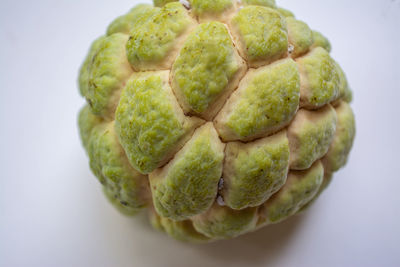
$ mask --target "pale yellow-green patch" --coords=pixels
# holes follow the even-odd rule
[[[247,141],[270,134],[279,130],[287,125],[293,117],[297,111],[299,102],[300,80],[297,66],[292,59],[284,59],[273,64],[254,70],[251,68],[241,82],[238,89],[232,95],[215,119],[217,129],[223,140],[227,141],[242,140]]]
[[[193,217],[193,224],[195,229],[199,232],[210,238],[215,239],[223,239],[232,238],[250,231],[254,229],[256,225],[258,217],[257,212],[257,208],[249,208],[241,210],[234,210],[229,208],[225,206],[219,206],[218,204],[214,204],[208,211],[200,215]]]
[[[334,174],[324,171],[324,177],[321,185],[317,193],[312,199],[311,201],[310,201],[305,205],[297,212],[298,214],[303,212],[309,209],[330,184],[332,180]]]
[[[287,17],[291,17],[293,18],[295,17],[294,13],[286,9],[279,7],[278,6],[277,10],[281,15],[287,18]]]
[[[132,28],[130,32],[130,37],[126,45],[128,59],[134,69],[138,71],[164,69],[169,69],[172,64],[179,40],[185,33],[188,30],[193,27],[195,23],[186,10],[179,2],[173,2],[167,4],[161,8],[156,7],[150,16],[139,20]]]
[[[149,213],[149,220],[152,226],[158,231],[165,232],[170,236],[176,239],[176,240],[194,243],[204,243],[209,241],[209,238],[199,233],[194,229],[193,224],[190,220],[180,221],[174,221],[167,218],[164,218],[157,214],[153,208],[150,208]]]
[[[167,3],[174,2],[179,2],[179,0],[153,0],[154,4],[154,6],[161,7],[167,4]]]
[[[107,31],[107,35],[110,35],[116,33],[120,33],[129,34],[133,26],[138,23],[145,17],[147,17],[155,11],[155,10],[152,5],[144,4],[139,4],[130,10],[128,13],[117,18],[109,25]]]
[[[301,208],[314,198],[318,191],[323,181],[324,173],[323,167],[320,161],[318,161],[310,168],[303,171],[290,171],[288,176],[287,181],[282,189],[263,205],[260,214],[266,218],[267,223],[277,223],[286,219],[297,212]]]
[[[174,159],[161,169],[159,169],[150,174],[150,182],[153,198],[153,202],[156,210],[161,216],[169,218],[173,220],[184,220],[189,218],[194,215],[204,212],[211,206],[215,199],[217,194],[218,183],[222,174],[223,161],[224,157],[224,145],[219,139],[217,133],[213,127],[212,123],[208,123],[196,130],[192,138],[176,155]]]
[[[242,3],[245,5],[254,5],[270,7],[272,8],[276,8],[276,4],[275,0],[242,0]]]
[[[335,108],[337,116],[337,126],[335,136],[327,154],[325,156],[322,161],[326,170],[330,172],[334,172],[337,171],[346,164],[348,156],[352,147],[355,136],[356,129],[355,126],[355,120],[353,112],[349,105],[345,102],[341,101],[337,107]]]
[[[97,115],[109,118],[113,118],[119,94],[127,79],[132,74],[132,70],[126,58],[125,50],[125,46],[128,36],[119,32],[110,36],[102,37],[95,41],[81,69],[79,78],[80,90],[87,100],[93,113]]]
[[[248,207],[255,207],[265,202],[268,198],[282,187],[286,180],[289,163],[289,144],[285,130],[275,135],[268,137],[246,144],[239,142],[228,143],[225,152],[224,170],[223,177],[224,181],[222,195],[225,202],[228,206],[234,209],[242,209]]]
[[[109,190],[108,189],[107,187],[103,187],[103,192],[106,197],[108,200],[116,210],[117,210],[122,214],[126,216],[133,216],[137,214],[139,210],[137,208],[129,207],[131,206],[121,204],[121,201],[117,198],[115,196],[114,192]]]
[[[288,134],[290,149],[290,168],[296,170],[301,170],[308,169],[314,162],[322,157],[327,153],[335,135],[337,118],[334,109],[329,105],[315,111],[311,111],[303,109],[299,110],[293,121],[288,128]]]
[[[250,67],[256,67],[261,66],[283,57],[287,54],[288,46],[288,38],[286,24],[284,18],[275,10],[267,7],[257,6],[246,6],[237,13],[233,18],[231,22],[233,32],[239,47],[241,55],[248,60]]]
[[[351,102],[352,98],[352,92],[350,88],[345,74],[343,70],[337,62],[335,62],[340,79],[339,88],[339,98],[332,104],[335,105],[335,106],[341,102],[341,100],[348,102],[348,103]]]
[[[291,53],[291,57],[295,58],[303,55],[308,52],[310,48],[314,41],[313,39],[313,35],[311,30],[306,23],[295,19],[291,17],[287,17],[286,20],[288,30],[289,42],[293,47],[293,51]]]
[[[343,100],[348,103],[351,103],[353,99],[353,93],[351,89],[349,88],[351,87],[347,87],[347,90],[345,92],[345,96],[344,94]]]
[[[321,47],[325,49],[326,51],[331,52],[331,45],[328,39],[323,35],[319,32],[314,30],[313,32],[313,36],[314,44],[313,42],[312,48],[319,47]]]
[[[166,162],[183,146],[184,142],[188,140],[196,127],[202,122],[198,119],[185,117],[176,100],[169,85],[168,79],[169,71],[162,71],[160,72],[152,72],[141,75],[133,75],[127,84],[122,93],[119,105],[116,112],[116,129],[120,140],[132,165],[136,169],[142,173],[149,173]]]
[[[227,88],[229,84],[242,66],[243,62],[238,60],[238,56],[235,52],[232,41],[226,27],[220,22],[202,23],[189,35],[178,57],[173,66],[172,72],[173,80],[173,88],[176,96],[186,112],[201,114],[208,110],[213,103],[226,91],[231,91],[235,88]]]
[[[341,99],[345,96],[346,92],[346,90],[350,90],[348,88],[348,84],[347,79],[342,69],[338,63],[336,62],[335,62],[337,69],[337,71],[339,75],[340,80],[339,85],[339,99],[336,101],[340,102]]]
[[[120,145],[114,130],[114,122],[96,125],[92,130],[87,149],[90,160],[90,166],[93,172],[105,188],[106,192],[111,198],[119,202],[122,206],[126,206],[128,211],[132,211],[137,210],[146,206],[149,198],[148,181],[147,176],[141,174],[131,167],[125,154],[123,149]]]
[[[167,218],[161,218],[161,224],[165,232],[170,236],[180,241],[195,243],[205,243],[209,241],[209,238],[202,234],[196,231],[193,225],[192,221],[188,220],[182,221],[174,221]]]
[[[298,63],[301,76],[301,91],[300,104],[302,107],[315,109],[323,106],[335,100],[339,97],[339,91],[340,79],[336,64],[327,51],[320,47],[319,46],[303,57],[296,59],[297,63]]]
[[[189,0],[191,7],[192,10],[195,15],[201,17],[199,18],[210,16],[215,16],[217,17],[222,13],[233,7],[233,1],[231,0]]]
[[[91,111],[90,107],[86,104],[80,111],[78,117],[78,124],[82,143],[85,149],[87,149],[91,135],[92,129],[103,121],[101,117],[95,116]]]
[[[159,216],[156,212],[153,207],[149,207],[148,211],[148,215],[149,221],[153,228],[159,231],[164,232],[164,230],[163,226],[161,222],[161,216]]]
[[[87,55],[80,69],[78,80],[80,93],[84,98],[88,93],[89,81],[90,69],[92,62],[91,62],[99,49],[100,46],[106,37],[102,36],[98,38],[97,38],[91,45]]]

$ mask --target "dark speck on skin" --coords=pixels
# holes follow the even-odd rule
[[[91,106],[92,107],[93,106],[92,101],[88,98],[86,98],[87,101],[90,107]]]

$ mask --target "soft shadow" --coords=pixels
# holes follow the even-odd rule
[[[158,232],[150,226],[145,213],[141,213],[133,219],[133,223],[142,230],[153,236],[158,235],[155,239],[159,242],[165,242],[173,246],[181,247],[179,246],[191,247],[191,251],[196,254],[201,254],[198,258],[203,258],[212,259],[211,261],[215,263],[222,263],[231,266],[258,266],[262,263],[263,264],[273,265],[281,259],[285,254],[286,249],[291,240],[295,238],[296,234],[300,229],[302,224],[306,221],[307,213],[294,216],[286,221],[275,225],[270,225],[248,234],[229,240],[225,240],[204,244],[191,244],[173,240],[164,233]],[[193,262],[190,266],[203,266],[202,263]],[[183,259],[185,256],[181,254],[182,261],[187,261],[187,259]],[[165,263],[165,266],[176,266]],[[171,250],[172,253],[177,250]],[[176,243],[174,245],[170,242]]]
[[[273,264],[275,258],[277,260],[284,252],[288,242],[294,237],[296,231],[301,225],[305,218],[306,214],[302,214],[289,219],[287,221],[274,225],[267,226],[259,230],[239,237],[231,240],[226,240],[204,245],[195,245],[199,251],[203,253],[208,257],[212,257],[218,260],[221,260],[227,263],[242,263],[243,266],[252,265],[261,262]]]

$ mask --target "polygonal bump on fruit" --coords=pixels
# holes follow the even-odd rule
[[[248,62],[251,67],[259,67],[270,63],[287,55],[288,45],[288,37],[286,23],[284,19],[279,12],[271,8],[260,6],[253,6],[249,5],[239,10],[233,17],[230,23],[230,26],[238,44],[240,53]]]
[[[133,26],[130,31],[130,36],[126,46],[128,59],[133,68],[137,71],[141,71],[165,69],[170,69],[172,63],[175,58],[181,44],[187,35],[196,24],[196,23],[189,15],[185,8],[180,3],[172,2],[160,8],[156,7]]]
[[[197,114],[207,119],[212,119],[221,108],[227,98],[236,87],[239,81],[243,76],[246,70],[246,65],[235,50],[231,39],[228,30],[225,25],[219,22],[210,22],[201,24],[189,35],[172,67],[171,79],[173,90],[186,114]]]
[[[298,108],[300,95],[300,79],[296,65],[292,59],[283,59],[270,65],[255,69],[250,69],[240,83],[238,88],[230,97],[225,105],[216,117],[215,122],[216,127],[221,137],[225,141],[233,141],[237,140],[246,141],[250,141],[273,133],[285,127],[291,120],[295,114]]]

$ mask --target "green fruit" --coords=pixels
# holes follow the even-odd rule
[[[260,217],[264,224],[281,222],[298,211],[315,197],[319,190],[323,182],[324,170],[323,166],[320,161],[316,161],[309,169],[302,171],[290,171],[288,175],[287,181],[280,191],[271,197],[260,209]]]
[[[144,4],[138,5],[112,22],[104,35],[94,41],[81,68],[79,76],[79,90],[88,102],[80,111],[78,121],[82,143],[89,157],[91,169],[102,185],[105,195],[121,213],[131,216],[144,208],[148,209],[151,225],[178,240],[199,243],[232,238],[284,220],[307,209],[330,183],[334,173],[346,164],[355,136],[355,119],[349,104],[352,94],[344,71],[330,55],[331,45],[321,33],[312,30],[289,11],[277,6],[274,0],[192,0],[186,1],[154,0],[154,6]]]
[[[250,67],[258,67],[263,66],[283,57],[287,54],[288,46],[288,36],[286,22],[277,10],[267,7],[251,5],[244,7],[235,14],[230,22],[230,27],[238,46],[240,54],[247,60]]]

